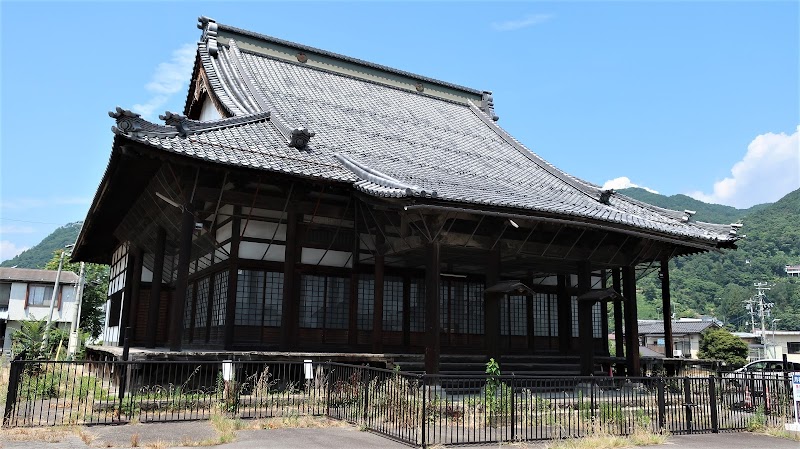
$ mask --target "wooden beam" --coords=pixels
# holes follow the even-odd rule
[[[624,326],[623,305],[623,301],[615,301],[613,305],[614,309],[615,344],[615,357],[625,357],[624,342]],[[612,287],[617,293],[622,294],[621,283],[621,274],[619,268],[612,268]]]
[[[234,217],[231,226],[231,246],[229,258],[228,277],[228,289],[227,294],[224,336],[224,348],[227,350],[232,350],[234,345],[234,330],[236,310],[236,298],[238,287],[238,257],[242,231],[241,227],[241,206],[234,206]]]
[[[191,259],[192,239],[195,226],[195,218],[188,204],[184,208],[182,215],[181,222],[179,248],[176,283],[171,303],[172,303],[170,343],[169,347],[171,351],[180,351],[182,347],[183,322],[184,312],[188,282],[189,267]]]
[[[666,256],[661,259],[660,266],[661,289],[662,297],[662,313],[664,326],[665,344],[665,357],[669,358],[673,358],[673,349],[674,345],[672,328],[670,283],[669,268],[669,257]]]
[[[153,276],[151,285],[147,327],[146,341],[145,346],[148,348],[155,348],[157,332],[159,325],[158,321],[160,305],[160,298],[163,279],[163,267],[165,254],[166,238],[166,230],[159,225],[156,230],[156,240],[154,256],[153,272]]]
[[[283,300],[280,346],[284,350],[288,350],[293,348],[295,340],[295,329],[298,323],[296,309],[298,308],[299,296],[298,285],[299,287],[299,278],[296,272],[295,266],[297,262],[299,249],[298,234],[298,213],[293,209],[289,209],[287,215],[287,223],[284,271]]]
[[[639,377],[641,373],[640,368],[639,342],[638,331],[637,311],[636,296],[636,276],[635,267],[631,266],[626,266],[622,268],[624,296],[627,302],[625,309],[625,323],[627,374],[632,377]]]
[[[557,313],[558,320],[559,350],[562,354],[568,354],[572,352],[572,311],[571,296],[568,290],[568,279],[567,275],[559,274],[557,277],[557,302],[558,306]]]
[[[264,193],[255,198],[253,193],[226,190],[222,194],[220,203],[224,205],[234,205],[279,211],[283,210],[286,200],[284,196],[271,195]],[[299,214],[312,214],[337,219],[342,217],[346,208],[345,204],[339,205],[330,203],[330,201],[323,202],[298,200],[292,203],[291,207]],[[220,197],[219,188],[198,187],[194,198],[217,205],[216,204]],[[200,212],[200,216],[213,214],[215,210],[209,209]],[[347,197],[343,196],[341,201],[346,202]]]
[[[439,305],[440,283],[440,244],[437,240],[426,244],[426,291],[425,289],[426,301],[425,325],[426,333],[425,362],[425,372],[428,374],[439,374],[440,346],[440,326]]]

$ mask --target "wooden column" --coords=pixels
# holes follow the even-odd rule
[[[627,302],[625,309],[625,329],[627,372],[628,376],[635,377],[640,376],[640,363],[636,295],[636,278],[635,267],[630,266],[626,266],[622,268],[624,296]]]
[[[534,307],[533,308],[535,297],[529,294],[525,298],[526,302],[527,342],[527,346],[529,354],[533,354],[535,350],[535,342]],[[534,285],[529,278],[526,283],[529,286]]]
[[[557,302],[558,306],[557,313],[558,321],[559,351],[563,354],[567,354],[572,352],[572,309],[571,298],[568,291],[568,279],[567,275],[557,275]]]
[[[127,282],[132,282],[131,297],[130,296],[129,306],[130,312],[128,316],[127,326],[130,327],[130,333],[129,337],[131,342],[136,341],[136,328],[138,319],[139,301],[141,286],[141,281],[143,266],[143,251],[138,247],[134,247],[130,250],[133,252],[135,260],[134,265],[134,269],[132,275],[132,279],[126,279]]]
[[[485,344],[486,354],[488,358],[493,358],[499,362],[501,357],[500,350],[501,328],[501,301],[505,299],[505,294],[501,293],[485,293],[484,298],[484,322]],[[500,280],[501,262],[501,256],[499,247],[490,251],[487,258],[486,277],[486,288],[494,287]]]
[[[601,316],[601,323],[602,347],[603,355],[608,356],[609,354],[609,346],[607,337],[609,333],[608,312],[608,305],[606,301],[601,302],[601,310],[600,308]],[[600,273],[601,279],[601,288],[606,290],[607,286],[607,272],[604,268]]]
[[[191,310],[189,328],[189,336],[188,341],[193,343],[194,337],[194,333],[196,324],[197,306],[198,286],[198,282],[195,281],[194,284],[193,292],[191,302]]]
[[[231,224],[231,246],[229,259],[228,278],[228,289],[226,301],[226,309],[224,335],[224,348],[227,350],[232,350],[234,345],[234,336],[238,279],[238,273],[239,249],[241,238],[241,206],[234,206],[234,214]]]
[[[281,349],[286,350],[293,349],[297,324],[297,314],[294,310],[298,308],[299,292],[297,288],[299,278],[296,273],[295,268],[297,261],[297,255],[299,250],[298,233],[297,229],[298,225],[298,213],[293,210],[289,210],[287,214],[287,221],[286,244],[284,260],[284,272],[283,301],[280,345]]]
[[[146,342],[145,346],[148,348],[155,348],[156,342],[157,330],[159,326],[158,317],[159,317],[160,301],[163,273],[166,239],[166,233],[164,228],[158,226],[156,230],[156,243],[154,255],[153,275],[151,285],[146,338]]]
[[[669,258],[664,256],[661,260],[661,268],[660,272],[662,300],[662,310],[664,329],[665,357],[670,358],[674,357],[673,352],[674,345],[672,328],[670,287],[669,268]]]
[[[352,255],[352,263],[350,280],[349,301],[348,330],[348,343],[352,348],[358,344],[358,300],[360,253],[360,249],[359,219],[359,204],[357,199],[353,198],[354,205],[354,217],[353,215],[354,229]]]
[[[372,352],[377,353],[382,352],[383,344],[383,323],[384,301],[384,263],[385,243],[383,234],[381,228],[376,231],[376,249],[374,271],[374,296],[373,319],[372,346]],[[377,226],[381,227],[380,220]]]
[[[440,320],[439,305],[440,283],[440,242],[436,241],[426,243],[425,247],[426,255],[426,285],[425,296],[426,294],[425,315],[426,342],[425,353],[425,372],[428,374],[437,374],[439,370],[440,348]]]
[[[624,344],[624,331],[623,302],[617,299],[614,303],[614,308],[615,348],[615,353],[616,357],[625,357]],[[622,295],[621,282],[621,274],[619,268],[612,268],[612,286],[615,291],[621,295]]]
[[[194,215],[188,204],[184,208],[182,215],[179,239],[179,249],[175,290],[172,299],[172,305],[170,343],[169,347],[171,351],[180,351],[182,347],[182,340],[184,309],[185,305],[192,245],[192,239],[195,226],[195,220]]]
[[[581,375],[587,376],[593,374],[594,360],[594,351],[592,310],[594,303],[593,301],[581,300],[578,304],[578,313],[579,335],[580,357]],[[578,264],[578,296],[591,291],[591,266],[589,262],[585,261]]]
[[[133,303],[133,292],[135,281],[134,272],[138,263],[136,255],[132,244],[130,244],[128,251],[125,278],[125,284],[122,297],[121,306],[121,311],[119,323],[119,329],[118,346],[124,346],[126,331],[131,319],[131,316],[135,316],[135,312],[131,314],[131,307]]]

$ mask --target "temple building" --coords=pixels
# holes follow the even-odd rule
[[[449,83],[228,26],[200,17],[202,33],[183,114],[166,112],[156,124],[120,107],[110,114],[115,121],[110,159],[73,252],[73,260],[111,264],[111,281],[105,343],[177,351],[269,351],[363,354],[366,358],[398,353],[418,357],[427,373],[437,373],[445,356],[575,360],[575,371],[588,375],[608,361],[634,375],[639,373],[635,279],[648,271],[661,270],[665,322],[670,323],[668,262],[671,258],[735,247],[737,226],[697,222],[692,212],[660,209],[571,176],[543,160],[499,126],[491,93]],[[610,358],[607,336],[610,330],[626,337]],[[670,350],[672,336],[668,325],[664,335]],[[611,313],[616,329],[608,329]]]

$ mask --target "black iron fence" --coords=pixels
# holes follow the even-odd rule
[[[638,432],[660,432],[681,433],[734,431],[762,425],[781,425],[792,417],[791,386],[786,376],[753,373],[747,376],[614,378],[600,377],[441,376],[416,374],[328,362],[185,361],[118,361],[52,362],[14,361],[11,366],[8,394],[3,419],[4,426],[29,426],[188,420],[207,419],[216,414],[241,418],[260,418],[312,415],[345,420],[391,438],[418,446],[536,440],[583,436],[600,431],[623,436]]]

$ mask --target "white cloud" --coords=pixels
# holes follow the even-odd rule
[[[513,31],[541,24],[555,17],[553,14],[531,14],[519,19],[500,22],[492,22],[491,27],[497,31]]]
[[[164,112],[159,110],[169,100],[171,96],[183,90],[190,78],[196,54],[196,44],[185,44],[173,52],[170,61],[158,64],[150,81],[145,85],[145,89],[154,95],[144,103],[133,105],[132,109],[146,118],[153,119],[157,112]]]
[[[16,246],[13,242],[6,240],[0,240],[0,262],[10,259],[14,257],[24,251],[28,249],[28,247],[20,247]]]
[[[646,187],[635,184],[627,177],[623,176],[606,181],[601,188],[604,190],[612,189],[617,190],[628,188],[640,188],[652,193],[657,194],[659,193],[656,190]]]
[[[62,197],[40,198],[22,197],[24,198],[8,199],[3,199],[0,203],[0,208],[5,209],[27,209],[49,207],[59,205],[87,205],[91,202],[91,198],[83,197]]]
[[[731,168],[731,176],[714,183],[712,193],[694,192],[688,194],[696,199],[707,202],[729,205],[739,208],[746,208],[757,204],[776,201],[788,193],[800,187],[800,124],[792,135],[784,133],[776,134],[771,132],[757,136],[749,145],[745,157]]]

